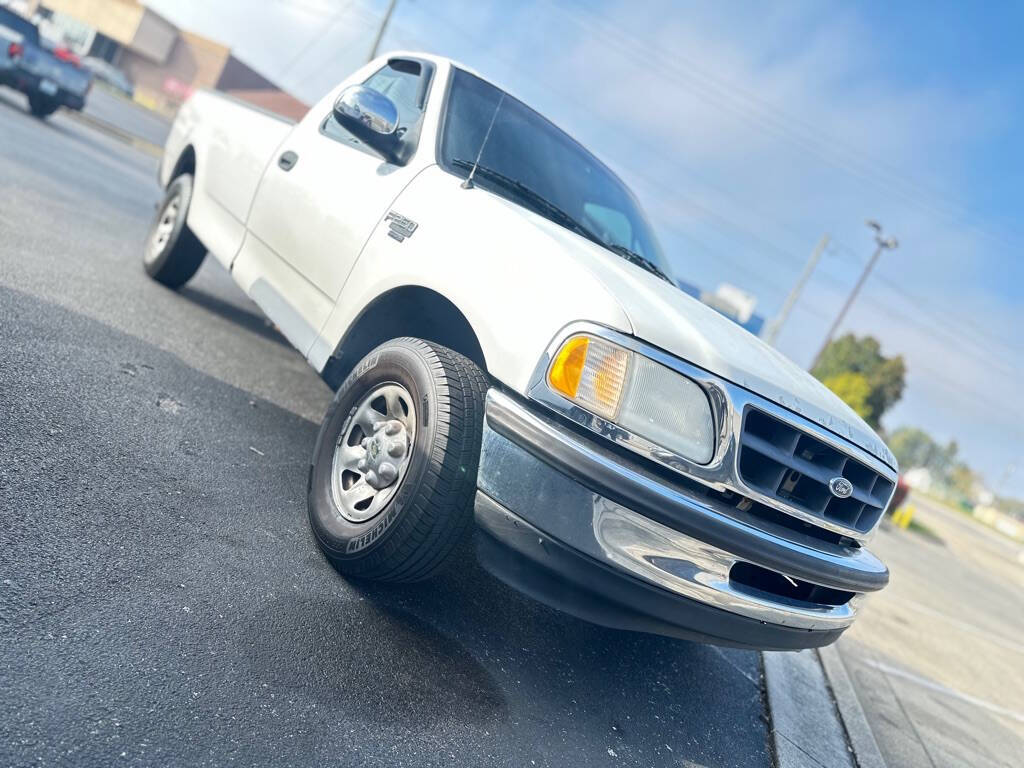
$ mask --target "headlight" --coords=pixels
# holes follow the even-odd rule
[[[555,391],[587,410],[658,446],[699,464],[711,462],[714,449],[714,422],[710,404],[704,390],[690,379],[648,358],[602,339],[578,334],[566,340],[553,358],[547,374],[548,385]]]

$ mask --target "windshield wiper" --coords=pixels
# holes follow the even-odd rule
[[[600,238],[571,215],[525,184],[485,165],[461,159],[452,159],[452,163],[457,166],[471,169],[475,167],[475,174],[499,184],[506,189],[518,195],[521,201],[538,213],[602,246],[608,247]]]
[[[666,274],[651,260],[639,254],[625,246],[617,244],[605,244],[606,247],[632,263],[648,271],[673,285],[675,285],[671,278]]]
[[[644,269],[674,285],[673,281],[650,260],[623,245],[608,243],[568,213],[531,188],[521,182],[487,166],[457,158],[452,160],[453,165],[470,169],[477,175],[492,181],[517,194],[524,203],[540,214],[624,258],[628,261]]]

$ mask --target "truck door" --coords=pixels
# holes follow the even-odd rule
[[[332,100],[324,100],[308,114],[280,146],[260,182],[248,218],[246,239],[233,268],[237,280],[301,352],[306,353],[331,310],[362,247],[399,193],[423,167],[435,161],[432,146],[419,147],[405,166],[387,162],[339,124],[332,114]],[[399,111],[399,129],[415,137],[422,126],[434,70],[432,63],[411,59],[392,59],[362,83],[390,97]]]

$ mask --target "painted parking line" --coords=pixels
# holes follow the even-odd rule
[[[1024,723],[1024,713],[995,704],[961,692],[925,678],[878,661],[860,658],[860,662],[887,675],[903,679],[933,691],[999,715]]]

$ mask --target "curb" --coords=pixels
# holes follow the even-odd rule
[[[75,120],[129,145],[158,158],[163,155],[163,148],[129,133],[110,123],[79,111],[69,110],[64,110],[64,114]]]
[[[887,768],[886,762],[879,748],[840,652],[836,645],[830,645],[818,649],[818,657],[829,684],[857,764],[858,768]]]
[[[772,744],[777,768],[888,768],[881,753],[838,648],[832,644],[818,649],[795,652],[763,652],[762,656]]]
[[[770,731],[776,766],[780,768],[856,768],[853,750],[847,742],[847,737],[818,656],[811,649],[797,652],[763,652],[762,656],[770,722]]]

